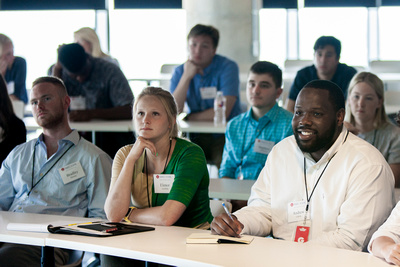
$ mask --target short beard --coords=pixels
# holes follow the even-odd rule
[[[63,123],[65,114],[62,112],[57,114],[50,120],[47,121],[39,124],[38,122],[38,125],[45,129],[51,129],[55,128],[59,125]]]

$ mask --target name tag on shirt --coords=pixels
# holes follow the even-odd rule
[[[290,223],[304,220],[306,204],[308,202],[304,200],[305,201],[296,201],[288,203],[288,223]],[[311,219],[310,218],[310,214],[308,211],[307,216],[307,220]]]
[[[74,163],[73,163],[61,168],[58,170],[65,185],[71,182],[81,178],[85,176],[84,170],[83,169],[79,161]]]
[[[214,99],[216,96],[217,92],[217,88],[215,87],[204,87],[200,88],[201,97],[203,100],[206,99]]]
[[[153,181],[155,193],[167,194],[170,193],[174,180],[175,176],[174,174],[154,174],[153,177]]]
[[[8,93],[9,95],[14,94],[15,88],[15,83],[16,82],[12,81],[8,83],[7,86]]]
[[[275,144],[275,142],[260,139],[256,139],[254,145],[254,151],[258,153],[265,154],[269,154],[271,150]]]
[[[70,110],[86,110],[86,98],[82,96],[72,96],[70,97],[71,101],[70,106]]]

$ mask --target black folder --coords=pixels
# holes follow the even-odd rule
[[[116,236],[119,235],[135,233],[150,231],[155,230],[155,228],[146,226],[131,224],[121,223],[105,222],[100,223],[84,224],[78,224],[74,226],[55,226],[49,225],[48,230],[50,233],[65,234],[72,234],[89,236],[100,237]]]

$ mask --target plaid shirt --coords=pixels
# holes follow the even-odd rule
[[[254,151],[254,144],[256,139],[260,139],[277,143],[286,137],[293,134],[291,124],[293,114],[287,111],[275,104],[273,108],[257,121],[252,116],[252,109],[234,118],[228,123],[226,133],[226,140],[223,155],[222,163],[219,172],[219,177],[224,177],[237,178],[241,171],[243,175],[243,179],[252,180],[256,180],[266,161],[268,154],[258,153]]]

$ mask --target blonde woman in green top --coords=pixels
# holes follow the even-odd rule
[[[137,139],[135,143],[124,147],[119,150],[114,159],[110,189],[105,205],[105,211],[109,220],[115,222],[125,219],[132,222],[166,226],[175,225],[198,228],[208,228],[212,218],[209,206],[209,198],[208,194],[209,178],[204,154],[199,146],[178,137],[178,130],[176,122],[177,110],[176,103],[172,95],[167,91],[160,88],[147,87],[138,95],[133,108],[133,117]]]

